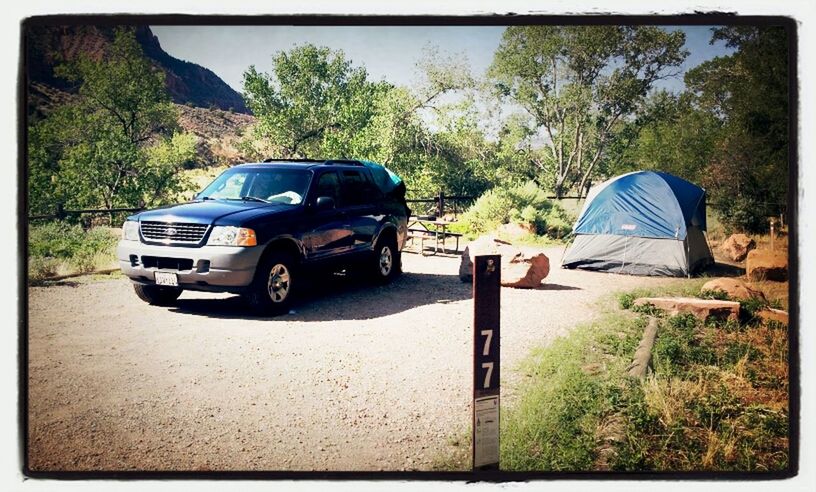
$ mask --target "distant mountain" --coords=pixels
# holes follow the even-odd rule
[[[239,145],[240,138],[248,128],[256,122],[255,116],[222,110],[215,108],[202,108],[176,103],[175,107],[178,115],[178,123],[181,130],[196,136],[197,155],[196,166],[206,168],[216,166],[232,165],[248,161]],[[29,115],[36,120],[46,116],[59,106],[71,102],[78,96],[42,83],[34,82],[29,85],[29,98],[28,107]]]
[[[114,27],[81,25],[72,26],[30,26],[27,35],[27,70],[30,89],[35,84],[49,86],[61,91],[72,92],[76,89],[68,82],[54,75],[54,67],[62,60],[72,60],[80,53],[85,53],[95,59],[101,59],[114,37]],[[199,65],[174,58],[163,50],[157,38],[147,26],[135,27],[135,35],[147,58],[166,73],[165,83],[172,100],[179,104],[204,108],[214,108],[241,113],[249,113],[241,95],[210,70]]]

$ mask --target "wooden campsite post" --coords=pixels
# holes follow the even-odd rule
[[[500,255],[486,255],[473,257],[474,341],[472,446],[473,470],[499,470],[499,451],[500,345]]]
[[[437,213],[437,217],[439,220],[443,220],[444,214],[444,208],[445,204],[444,203],[445,199],[444,192],[441,188],[440,190],[437,199],[438,208]]]

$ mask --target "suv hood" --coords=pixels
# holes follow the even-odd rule
[[[152,221],[182,223],[213,224],[221,219],[238,214],[251,216],[260,211],[265,214],[280,212],[292,208],[291,206],[279,204],[269,204],[246,201],[208,200],[204,201],[197,201],[164,207],[139,213],[134,217],[141,221]]]

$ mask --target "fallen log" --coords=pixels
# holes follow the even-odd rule
[[[58,281],[81,276],[100,274],[109,274],[120,270],[120,268],[116,267],[118,268],[107,269],[95,271],[79,273],[74,273],[63,275],[45,278],[38,280],[41,282],[47,282]]]
[[[651,364],[651,358],[652,350],[656,338],[657,328],[657,319],[651,317],[644,331],[643,337],[636,350],[633,361],[627,368],[629,377],[633,377],[641,379],[645,377]]]

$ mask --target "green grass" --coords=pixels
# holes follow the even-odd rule
[[[117,230],[106,227],[97,227],[85,230],[81,226],[62,222],[51,222],[42,224],[32,225],[29,230],[29,261],[28,266],[29,280],[36,283],[53,276],[94,271],[115,266],[115,249],[118,239]]]
[[[617,308],[607,299],[597,307],[603,313],[597,322],[580,326],[545,348],[533,350],[519,368],[525,378],[518,401],[511,408],[502,408],[501,469],[519,471],[577,471],[600,470],[654,471],[723,470],[779,470],[787,467],[787,329],[774,323],[763,325],[754,317],[745,317],[740,323],[702,322],[688,315],[668,317],[658,311],[658,335],[653,352],[654,372],[644,380],[630,379],[625,375],[648,319],[645,313],[627,312],[636,297],[667,295],[698,296],[704,279],[679,281],[657,289],[640,289],[619,295]],[[451,455],[446,470],[454,464],[465,470],[469,465],[469,455]]]
[[[529,381],[521,389],[523,396],[514,408],[503,410],[501,444],[501,461],[503,469],[533,471],[567,471],[595,469],[596,451],[596,431],[614,411],[616,402],[620,399],[625,370],[639,341],[642,330],[646,323],[645,318],[633,318],[624,313],[606,313],[598,322],[577,327],[568,337],[558,339],[546,348],[534,350],[520,368]]]

